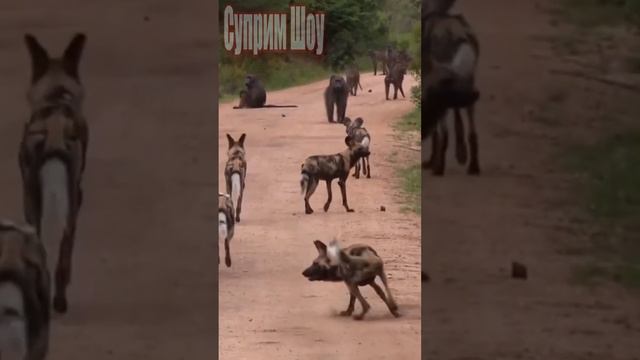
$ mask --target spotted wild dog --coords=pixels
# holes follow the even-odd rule
[[[328,198],[324,206],[324,212],[328,211],[332,198],[331,184],[333,180],[337,178],[340,188],[344,207],[348,213],[355,211],[349,207],[347,202],[346,183],[350,171],[362,157],[370,155],[368,148],[360,144],[354,143],[348,135],[344,141],[348,148],[340,153],[332,155],[316,155],[308,157],[301,166],[301,192],[304,196],[305,208],[305,214],[312,214],[313,210],[309,203],[309,199],[315,191],[318,185],[320,180],[324,180],[327,186]]]
[[[351,316],[354,310],[356,297],[362,306],[362,312],[354,316],[354,320],[362,320],[371,307],[359,291],[360,286],[371,286],[385,303],[390,311],[395,317],[399,317],[398,306],[393,298],[387,283],[387,278],[384,270],[383,261],[372,247],[361,244],[354,244],[341,250],[336,240],[331,241],[328,248],[321,240],[315,240],[314,244],[318,252],[318,256],[306,270],[301,274],[310,281],[344,282],[349,290],[350,296],[348,308],[340,314],[344,316]],[[382,289],[375,281],[379,276],[387,294]]]
[[[228,158],[224,171],[226,183],[227,194],[230,194],[235,208],[235,221],[240,222],[241,205],[245,188],[245,181],[247,168],[246,155],[244,144],[246,134],[243,133],[236,142],[229,134],[226,135],[229,143],[228,152]]]
[[[44,247],[37,235],[36,229],[29,225],[18,225],[6,219],[0,219],[0,359],[33,360],[42,360],[47,357],[49,340],[50,316],[50,275],[47,267],[46,254]]]
[[[229,244],[234,234],[235,223],[234,218],[234,207],[231,198],[228,194],[219,193],[219,197],[218,199],[219,205],[218,220],[219,240],[224,238],[225,246],[225,263],[227,267],[231,267],[231,261]]]
[[[31,111],[30,119],[25,125],[19,152],[19,162],[23,183],[25,217],[28,223],[35,227],[42,242],[54,258],[58,248],[55,275],[55,292],[53,300],[54,309],[60,313],[66,313],[68,305],[66,290],[71,280],[72,260],[77,219],[83,200],[81,182],[86,162],[86,154],[89,137],[89,130],[82,108],[84,96],[84,89],[79,76],[79,64],[86,39],[84,34],[78,33],[73,38],[60,58],[51,58],[33,35],[25,34],[25,41],[31,58],[32,72],[30,87],[27,96]]]
[[[454,113],[454,125],[456,145],[456,158],[459,164],[467,163],[467,144],[465,140],[465,131],[460,109],[466,110],[469,129],[468,142],[470,159],[467,171],[469,175],[478,175],[480,171],[478,159],[478,140],[475,123],[475,105],[481,95],[475,84],[475,75],[480,53],[480,48],[477,36],[463,15],[453,15],[448,12],[456,0],[423,0],[423,33],[422,37],[423,71],[423,83],[422,120],[424,124],[422,138],[423,142],[429,134],[432,139],[432,150],[431,159],[423,163],[423,168],[431,168],[434,175],[443,176],[445,169],[446,152],[448,144],[448,131],[446,117],[448,110],[452,109]]]
[[[364,120],[360,117],[356,118],[353,122],[349,117],[346,117],[344,123],[346,130],[347,135],[351,137],[352,140],[364,146],[369,150],[371,139],[370,135],[367,130],[363,126]],[[362,157],[362,170],[364,176],[365,174],[367,178],[371,178],[370,177],[369,155]],[[353,176],[358,179],[360,176],[360,161],[355,166],[355,172]]]

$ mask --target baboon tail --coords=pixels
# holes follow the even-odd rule
[[[359,81],[358,80],[358,85],[360,89],[360,90],[364,90],[363,89]]]
[[[219,212],[219,218],[218,216],[219,224],[219,239],[224,239],[226,240],[228,236],[228,227],[226,215],[222,212]]]
[[[300,179],[301,191],[301,195],[302,195],[306,194],[309,183],[309,178],[308,174],[304,173],[302,173],[301,180]]]
[[[295,105],[265,105],[262,107],[269,108],[296,108],[299,106]]]

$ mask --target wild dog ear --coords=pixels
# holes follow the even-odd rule
[[[65,70],[67,73],[77,79],[79,79],[79,70],[78,72],[79,65],[86,40],[86,35],[83,33],[76,33],[72,39],[66,49],[63,56],[63,62]]]
[[[27,32],[24,37],[26,45],[28,49],[31,60],[32,66],[32,77],[31,82],[34,83],[38,80],[47,72],[49,65],[50,59],[47,51],[43,48],[35,37]]]
[[[244,132],[240,137],[238,141],[238,142],[242,148],[243,146],[244,148],[244,141],[246,137],[246,135]]]
[[[344,126],[348,128],[351,123],[352,120],[348,117],[345,117],[343,122]]]
[[[321,256],[326,256],[327,251],[327,247],[324,243],[319,240],[315,240],[314,243],[315,246]]]
[[[227,140],[228,138],[229,149],[235,144],[235,140],[228,134],[226,134]]]
[[[350,148],[352,148],[353,143],[352,141],[352,137],[350,136],[346,136],[345,139],[345,144]]]
[[[342,263],[348,264],[352,261],[351,260],[347,254],[342,250],[340,250],[338,251],[340,260]]]
[[[363,125],[364,121],[361,117],[359,117],[355,119],[354,123],[354,127],[361,127]]]

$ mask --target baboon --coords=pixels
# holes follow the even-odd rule
[[[354,66],[352,66],[346,70],[345,76],[350,95],[355,96],[357,95],[357,90],[359,86],[362,91],[362,87],[360,83],[360,74],[358,69]]]
[[[473,30],[462,15],[450,15],[448,11],[455,1],[449,0],[425,0],[427,12],[423,14],[423,29],[422,50],[424,58],[423,93],[423,112],[422,117],[425,129],[422,136],[424,140],[430,131],[432,139],[432,152],[430,161],[423,163],[423,167],[432,169],[433,175],[440,176],[444,175],[446,152],[448,141],[448,131],[445,118],[449,109],[453,109],[455,117],[456,151],[456,159],[461,164],[467,163],[467,148],[464,137],[464,127],[460,109],[466,109],[469,127],[469,135],[468,139],[471,159],[467,170],[468,174],[475,175],[480,173],[478,158],[478,141],[475,125],[474,108],[480,94],[475,85],[475,73],[480,51],[478,40]]]
[[[37,235],[37,230],[30,225],[18,225],[6,219],[0,219],[0,307],[2,311],[0,325],[0,356],[4,359],[35,360],[43,360],[47,357],[49,345],[50,313],[50,274],[48,270],[46,250]]]
[[[387,66],[389,71],[395,64],[399,63],[410,64],[412,60],[411,56],[408,54],[407,50],[403,49],[397,50],[393,49],[390,53],[388,57]]]
[[[353,142],[365,146],[369,150],[371,138],[367,130],[363,126],[364,120],[360,117],[356,118],[353,122],[349,117],[346,117],[344,123],[346,128],[346,132]],[[369,155],[362,157],[362,169],[363,175],[366,175],[369,179],[371,176],[369,161]],[[355,171],[353,176],[357,179],[360,177],[360,161],[355,166]]]
[[[315,191],[318,185],[320,180],[324,180],[327,186],[328,198],[324,206],[324,212],[328,211],[332,198],[331,182],[337,177],[342,196],[343,204],[347,212],[355,212],[348,205],[346,191],[346,182],[350,171],[361,158],[370,154],[368,149],[360,144],[356,144],[348,135],[344,140],[348,148],[340,153],[332,155],[316,155],[308,157],[301,166],[301,178],[300,182],[302,195],[304,195],[305,209],[305,214],[312,214],[313,210],[309,203],[309,199]]]
[[[265,107],[270,108],[296,108],[298,105],[265,105],[266,101],[266,91],[260,80],[255,75],[248,74],[245,78],[245,88],[239,92],[239,102],[238,106],[233,107],[234,109],[253,108],[261,108]]]
[[[362,307],[361,313],[354,316],[354,320],[362,320],[371,307],[360,292],[359,287],[370,285],[387,306],[393,317],[399,317],[398,307],[389,289],[382,259],[372,247],[362,244],[355,244],[343,249],[339,247],[335,239],[327,246],[319,240],[315,240],[314,245],[318,251],[318,255],[311,265],[303,271],[302,275],[310,281],[344,282],[349,289],[350,297],[348,308],[339,315],[344,316],[351,316],[355,307],[355,300],[358,299]],[[386,291],[386,294],[375,280],[379,277]]]
[[[19,163],[23,182],[24,208],[26,221],[37,229],[38,235],[46,246],[60,244],[55,275],[55,292],[53,300],[53,308],[60,313],[66,313],[68,306],[66,291],[71,280],[72,260],[77,219],[83,200],[81,182],[86,162],[86,154],[89,136],[88,126],[82,111],[84,89],[79,76],[79,64],[86,39],[84,34],[78,33],[73,38],[60,58],[50,58],[47,52],[31,34],[25,34],[25,41],[31,58],[32,72],[31,82],[27,97],[31,110],[31,117],[25,125],[19,152]]]
[[[335,109],[338,123],[342,123],[344,121],[349,93],[349,90],[345,80],[341,75],[331,75],[329,84],[325,90],[324,95],[326,109],[328,122],[334,123],[334,107]]]
[[[388,66],[387,63],[389,54],[391,53],[391,46],[384,50],[373,50],[368,53],[371,59],[373,64],[374,76],[377,75],[378,63],[381,65],[382,75],[386,75]]]
[[[395,63],[386,76],[384,80],[385,84],[385,94],[386,100],[389,100],[389,94],[390,86],[393,85],[394,89],[394,93],[393,100],[397,99],[398,89],[404,99],[405,95],[402,86],[403,80],[408,68],[408,64],[404,62],[400,61]]]

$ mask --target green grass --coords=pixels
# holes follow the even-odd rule
[[[421,132],[421,112],[420,108],[415,107],[412,111],[408,113],[399,121],[394,124],[395,129],[405,132],[408,131],[414,131]]]
[[[405,198],[406,204],[405,210],[412,211],[419,214],[421,213],[421,185],[422,183],[421,178],[422,170],[420,164],[417,164],[400,170],[399,172],[402,180],[402,191]]]
[[[610,137],[593,146],[587,147],[575,147],[569,151],[569,167],[583,177],[583,199],[589,213],[602,231],[593,244],[595,255],[594,263],[577,270],[577,277],[582,279],[607,278],[629,286],[640,287],[640,131],[631,131]]]
[[[640,25],[640,0],[561,0],[560,6],[557,10],[564,18],[576,25],[589,28],[593,27],[617,25],[624,23],[631,23],[637,26]]]

